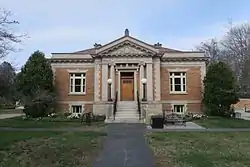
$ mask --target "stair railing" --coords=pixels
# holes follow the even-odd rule
[[[113,118],[115,121],[115,117],[117,110],[117,103],[118,91],[116,91],[115,96],[114,102],[113,105]]]
[[[141,120],[141,106],[139,94],[139,91],[137,89],[137,102],[138,108],[139,120]]]

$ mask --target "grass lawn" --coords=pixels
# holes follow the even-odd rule
[[[186,132],[180,133],[176,132],[164,133],[157,132],[159,133],[151,133],[147,135],[147,139],[150,146],[155,156],[156,160],[156,167],[239,167],[250,166],[250,132],[232,132],[223,133],[193,132]]]
[[[89,167],[98,154],[97,153],[101,147],[102,140],[106,134],[101,132],[0,132],[0,166],[7,167],[32,167],[36,166],[43,167],[62,167],[66,166],[83,167]]]
[[[212,117],[210,118],[206,118],[198,120],[192,121],[204,127],[209,128],[250,128],[250,121],[237,119],[229,118],[216,117]]]
[[[4,127],[23,128],[52,128],[71,127],[81,127],[85,126],[86,128],[86,124],[85,123],[81,124],[80,119],[75,120],[71,120],[66,118],[44,118],[41,120],[31,119],[23,120],[23,118],[21,117],[13,117],[15,118],[1,119],[0,120],[0,127]],[[92,122],[92,128],[93,126],[98,127],[102,127],[105,125],[104,121],[101,121],[97,122]]]

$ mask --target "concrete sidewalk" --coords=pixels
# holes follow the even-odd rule
[[[6,114],[0,114],[0,119],[12,118],[13,117],[22,116],[26,114],[23,113],[10,113]]]

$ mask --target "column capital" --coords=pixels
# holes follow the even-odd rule
[[[139,64],[140,66],[144,66],[145,64],[145,62],[144,61],[140,61]]]
[[[112,66],[116,65],[115,64],[114,60],[111,60],[108,64],[108,65]]]

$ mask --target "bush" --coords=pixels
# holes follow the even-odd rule
[[[35,118],[47,116],[48,114],[48,110],[46,104],[40,102],[36,102],[25,106],[23,112],[27,115],[25,116]]]
[[[42,94],[41,92],[37,98],[24,106],[24,110],[23,110],[26,115],[26,116],[34,118],[40,117],[44,117],[47,116],[52,113],[54,105],[55,100],[55,96],[54,95],[50,93],[42,92]]]

